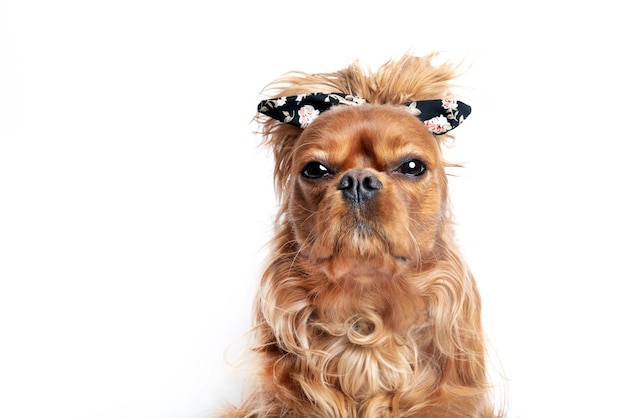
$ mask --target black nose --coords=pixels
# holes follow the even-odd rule
[[[338,186],[338,190],[342,190],[343,195],[346,200],[358,203],[366,201],[372,198],[378,190],[382,189],[383,185],[377,177],[369,172],[362,170],[350,170],[340,179]]]

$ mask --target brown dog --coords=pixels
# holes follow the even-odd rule
[[[451,64],[431,65],[432,55],[422,58],[407,56],[384,65],[375,73],[366,72],[356,64],[332,74],[290,73],[269,86],[278,98],[264,101],[258,106],[265,142],[272,147],[276,161],[275,180],[281,203],[269,264],[261,281],[255,309],[254,346],[260,368],[242,405],[223,414],[228,417],[495,417],[496,413],[489,396],[479,294],[474,279],[455,245],[441,142],[470,112],[469,106],[450,98],[449,83],[457,74]]]

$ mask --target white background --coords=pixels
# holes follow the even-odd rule
[[[275,208],[270,154],[259,146],[252,121],[263,86],[288,70],[322,72],[339,70],[356,58],[373,68],[408,51],[421,55],[436,49],[455,62],[464,58],[469,70],[458,82],[467,87],[458,96],[473,106],[473,114],[456,133],[456,145],[446,153],[448,159],[466,164],[451,181],[460,243],[483,293],[485,327],[508,382],[510,417],[626,417],[623,405],[626,369],[624,279],[624,140],[624,25],[618,2],[557,2],[383,1],[247,2],[233,1],[48,1],[14,0],[0,2],[0,413],[1,417],[126,418],[200,418],[225,400],[239,401],[240,378],[227,362],[236,358],[240,336],[247,330],[253,292],[261,270]]]

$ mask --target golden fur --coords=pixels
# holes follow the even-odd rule
[[[331,418],[382,417],[495,417],[485,366],[485,346],[481,322],[481,302],[475,281],[455,245],[447,189],[447,182],[440,142],[446,137],[436,137],[399,104],[410,101],[450,97],[450,81],[456,77],[456,68],[450,64],[432,65],[433,54],[422,58],[407,55],[398,60],[388,62],[373,74],[355,64],[331,74],[290,73],[268,86],[274,97],[317,92],[343,92],[365,98],[371,104],[360,106],[338,106],[320,115],[306,130],[260,117],[265,141],[275,155],[275,180],[280,202],[270,259],[261,281],[254,311],[254,348],[259,369],[241,406],[229,408],[221,417],[308,417]],[[374,197],[358,204],[346,201],[337,184],[347,172],[376,177],[382,185]],[[332,168],[332,175],[312,180],[301,175],[304,166],[314,160]],[[428,170],[419,177],[406,176],[397,169],[407,159],[423,160]]]

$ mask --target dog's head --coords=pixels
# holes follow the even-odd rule
[[[299,74],[279,80],[281,97],[264,101],[259,106],[260,112],[273,118],[263,120],[266,136],[273,147],[276,160],[276,180],[282,199],[281,219],[290,225],[299,256],[332,280],[355,279],[362,281],[394,277],[408,270],[427,268],[437,258],[447,221],[447,186],[444,161],[440,149],[441,136],[464,120],[471,108],[463,103],[437,95],[448,96],[447,81],[454,76],[450,66],[432,67],[429,58],[408,57],[389,63],[376,74],[366,74],[355,65],[335,74],[315,75]],[[310,94],[323,88],[332,92]]]
[[[287,193],[288,217],[303,255],[313,264],[320,267],[331,279],[354,278],[361,280],[372,278],[391,277],[433,258],[442,220],[446,198],[446,182],[443,163],[436,140],[423,123],[403,108],[381,105],[338,107],[322,114],[295,140]]]

